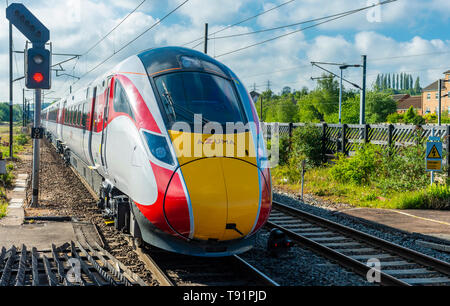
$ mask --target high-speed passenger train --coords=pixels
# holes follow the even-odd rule
[[[267,154],[255,107],[243,84],[229,68],[205,54],[189,49],[177,47],[165,47],[148,50],[126,59],[109,72],[86,87],[60,100],[43,110],[42,121],[48,137],[67,161],[71,163],[99,194],[101,207],[106,217],[114,220],[117,228],[131,234],[138,240],[169,251],[198,256],[226,256],[243,252],[253,247],[255,234],[266,222],[270,213],[272,194],[270,171],[265,162]],[[234,125],[246,127],[230,131],[226,127]],[[99,177],[98,183],[94,183],[93,175]]]

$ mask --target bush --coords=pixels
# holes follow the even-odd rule
[[[280,140],[279,145],[279,165],[284,165],[288,164],[289,160],[289,146],[290,148],[289,140],[289,136],[282,136],[278,139]]]
[[[300,161],[306,159],[307,164],[312,167],[321,165],[322,161],[322,133],[320,129],[315,126],[311,125],[307,125],[305,126],[296,128],[293,133],[292,138],[292,161],[298,163]],[[298,168],[299,164],[297,164]]]
[[[16,138],[16,142],[21,146],[23,146],[28,143],[29,139],[29,137],[27,135],[23,134],[19,134]]]
[[[342,153],[338,154],[338,158],[335,162],[335,164],[330,170],[330,174],[333,179],[339,182],[344,183],[348,183],[348,182],[360,185],[368,183],[370,179],[370,177],[374,171],[376,166],[375,161],[376,149],[374,145],[367,144],[369,145],[362,145],[356,152],[355,156],[348,158]]]
[[[5,187],[9,187],[11,186],[14,179],[15,178],[12,172],[14,170],[14,166],[11,162],[9,165],[8,163],[6,167],[7,173],[5,174],[0,174],[0,180],[1,184]]]

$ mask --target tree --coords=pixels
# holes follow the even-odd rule
[[[391,98],[390,93],[386,92],[387,93],[375,92],[368,92],[366,100],[366,108],[368,123],[381,123],[386,122],[387,116],[397,111],[397,107],[396,102]]]
[[[332,113],[338,111],[339,91],[339,85],[338,81],[333,78],[335,77],[326,77],[318,81],[318,88],[309,94],[310,100],[316,109],[323,115],[327,115]]]
[[[293,102],[291,98],[292,97],[285,97],[278,103],[277,108],[277,121],[287,123],[292,122],[296,122],[298,116],[297,107]]]
[[[282,90],[282,95],[290,94],[291,92],[291,88],[287,86],[285,86]]]
[[[421,78],[417,77],[415,82],[414,89],[414,93],[416,94],[420,94],[422,91],[422,89],[420,85],[420,79]]]

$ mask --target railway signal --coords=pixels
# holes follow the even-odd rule
[[[46,44],[50,38],[50,32],[22,3],[13,3],[6,8],[6,16],[9,21],[10,51],[10,118],[11,124],[10,141],[12,144],[12,91],[12,30],[13,24],[32,44],[32,48],[25,51],[25,70],[26,88],[35,89],[35,106],[33,130],[32,136],[33,138],[33,168],[32,185],[33,189],[31,206],[38,207],[39,183],[39,165],[40,137],[42,133],[41,122],[41,100],[42,96],[41,89],[50,89],[51,85],[51,52],[45,49]],[[12,146],[10,146],[10,153],[12,158]]]
[[[25,74],[26,83],[26,87],[30,89],[51,89],[51,69],[50,71],[51,63],[51,58],[50,51],[42,48],[31,48],[26,51]]]

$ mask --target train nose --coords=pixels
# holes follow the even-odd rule
[[[230,240],[244,237],[252,231],[258,215],[260,191],[259,184],[259,169],[254,165],[238,159],[217,157],[218,158],[205,158],[193,161],[182,166],[181,168],[191,204],[193,223],[193,238],[203,240]]]

